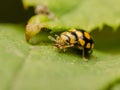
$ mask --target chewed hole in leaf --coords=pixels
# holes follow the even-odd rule
[[[34,36],[29,40],[29,43],[33,45],[38,45],[44,43],[45,44],[46,43],[50,43],[50,41],[48,37],[50,34],[51,30],[46,28],[42,28],[41,31]]]
[[[112,27],[106,26],[105,25],[102,31],[98,29],[97,29],[92,32],[91,33],[92,37],[93,36],[95,43],[95,49],[105,52],[108,52],[113,53],[113,50],[115,54],[116,53],[120,51],[120,28],[118,28],[115,32]]]

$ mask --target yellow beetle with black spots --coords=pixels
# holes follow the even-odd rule
[[[68,31],[66,31],[62,33],[61,34],[60,36],[56,35],[56,39],[50,36],[49,35],[49,39],[51,39],[51,40],[56,42],[56,44],[54,46],[60,49],[63,49],[65,51],[66,48],[75,47],[76,47],[80,50],[82,51],[82,56],[83,60],[87,61],[88,59],[87,60],[86,56],[90,56],[92,52],[94,47],[94,43],[92,38],[90,34],[87,32],[83,30],[77,29],[72,29]]]

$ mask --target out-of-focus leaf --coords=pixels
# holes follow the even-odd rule
[[[71,0],[22,0],[24,5],[25,6],[29,7],[30,6],[36,6],[40,4],[44,4],[44,5],[48,6],[53,13],[58,17],[58,20],[63,21],[64,24],[69,27],[78,27],[79,25],[79,28],[91,31],[92,30],[97,27],[98,27],[102,28],[105,24],[110,26],[114,28],[117,28],[119,26],[120,22],[120,0],[73,0],[75,1]],[[55,22],[54,24],[56,24]]]
[[[77,28],[84,29],[89,32],[95,29],[96,28],[100,28],[102,31],[103,26],[106,25],[110,26],[115,29],[120,25],[120,0],[73,0],[75,1],[71,0],[23,0],[23,5],[26,7],[33,6],[35,7],[40,4],[41,5],[46,5],[50,10],[57,18],[57,20],[43,21],[42,20],[42,24],[40,19],[42,19],[41,17],[35,16],[32,17],[32,22],[29,26],[30,26],[29,30],[25,31],[28,33],[27,36],[28,37],[27,40],[31,37],[33,37],[40,32],[42,27],[49,29],[53,32],[57,32],[70,29],[71,28]],[[31,22],[31,21],[28,21],[28,23]],[[40,26],[40,28],[37,27]],[[36,24],[37,21],[37,26]],[[46,18],[48,18],[47,16]]]

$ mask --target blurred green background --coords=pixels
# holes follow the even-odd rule
[[[33,9],[32,7],[27,10],[24,9],[22,3],[22,1],[20,0],[1,0],[0,3],[0,22],[3,23],[9,22],[14,23],[20,23],[27,22],[28,19],[34,14]]]

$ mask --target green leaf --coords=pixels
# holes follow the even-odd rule
[[[119,32],[112,32],[112,28],[108,27],[104,27],[104,31],[100,32],[96,30],[95,31],[91,33],[95,39],[95,43],[96,47],[93,53],[94,57],[91,57],[88,62],[84,62],[81,57],[81,56],[77,50],[72,49],[68,50],[65,52],[60,52],[56,49],[51,46],[53,45],[49,43],[47,44],[44,43],[38,46],[34,46],[28,45],[26,41],[25,40],[24,34],[24,30],[23,26],[8,24],[1,24],[0,27],[0,80],[0,90],[53,90],[102,90],[107,87],[112,85],[114,85],[110,83],[115,83],[114,79],[115,80],[118,80],[120,77],[120,45],[120,36],[119,38],[120,33],[120,29],[116,30]],[[119,85],[117,86],[116,84],[116,86],[112,88],[119,89]],[[103,37],[105,38],[101,38],[101,36]]]
[[[29,43],[34,44],[35,44],[34,42],[38,43],[41,42],[37,39],[36,41],[34,38],[34,41],[32,38],[39,34],[42,28],[46,28],[52,31],[51,33],[55,33],[61,31],[61,32],[67,30],[71,29],[72,28],[78,28],[83,29],[89,32],[95,29],[96,28],[98,28],[102,30],[103,26],[106,25],[110,26],[116,30],[120,24],[120,0],[75,0],[73,3],[73,0],[51,0],[53,1],[49,0],[23,0],[23,3],[25,7],[32,6],[36,7],[38,5],[46,5],[50,10],[50,12],[54,14],[56,18],[54,21],[54,19],[50,19],[50,18],[49,14],[47,17],[45,14],[44,18],[42,15],[36,15],[30,18],[30,19],[28,22],[28,24],[26,30],[26,38]],[[29,25],[29,29],[28,27]],[[30,40],[31,38],[32,40]],[[39,42],[36,42],[37,41]]]
[[[62,21],[62,24],[64,24],[64,25],[72,28],[73,27],[78,27],[85,30],[90,31],[97,27],[101,28],[105,25],[108,25],[114,28],[117,28],[120,24],[120,0],[73,0],[75,1],[71,0],[51,0],[23,0],[23,3],[25,7],[32,6],[36,6],[40,4],[44,4],[44,5],[48,6],[53,13],[57,16],[59,21]],[[56,22],[53,23],[56,25]],[[57,25],[60,26],[62,26],[61,25]],[[51,28],[50,26],[49,28]]]
[[[20,68],[21,69],[23,64],[25,61],[26,57],[29,53],[29,45],[25,42],[25,38],[24,34],[23,27],[19,26],[4,24],[0,24],[0,90],[6,90],[10,89],[11,85],[12,87],[12,82],[14,82],[14,78],[18,76],[17,75]]]
[[[44,40],[41,40],[41,38],[44,33],[42,32],[47,32],[48,35],[45,36],[47,36],[51,34],[52,33],[54,33],[55,34],[57,30],[57,33],[63,31],[68,30],[68,27],[65,26],[60,23],[62,22],[56,21],[52,22],[54,21],[47,16],[45,15],[36,15],[32,17],[31,17],[29,21],[28,20],[28,24],[26,26],[26,33],[25,31],[26,35],[26,38],[27,42],[31,43],[32,44],[38,44],[42,41]],[[57,24],[54,24],[55,23]]]

